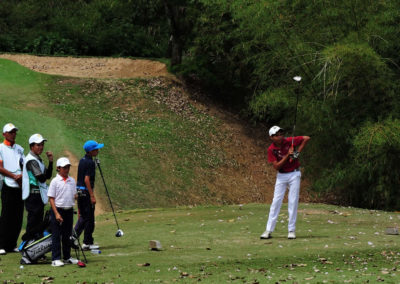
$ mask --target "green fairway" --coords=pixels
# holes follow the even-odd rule
[[[19,254],[9,254],[0,258],[0,279],[9,283],[103,283],[172,283],[177,281],[187,283],[195,282],[214,283],[370,283],[381,281],[388,283],[396,283],[400,282],[399,267],[399,235],[385,235],[385,227],[392,227],[399,223],[400,217],[398,213],[347,208],[317,204],[300,204],[296,240],[287,240],[287,206],[283,206],[276,230],[271,240],[260,240],[259,236],[264,230],[268,211],[265,205],[250,204],[242,206],[204,207],[138,210],[116,212],[125,235],[121,238],[114,237],[116,227],[111,213],[97,217],[95,239],[101,246],[102,253],[96,256],[87,251],[88,264],[86,268],[80,268],[74,265],[57,268],[50,267],[50,263],[19,267]],[[149,240],[159,240],[162,245],[162,251],[149,251]]]

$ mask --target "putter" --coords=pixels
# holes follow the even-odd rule
[[[294,146],[295,129],[296,125],[297,113],[299,98],[299,93],[297,89],[296,92],[296,103],[295,112],[293,128],[292,141],[292,147],[294,147],[293,144]],[[291,156],[290,161],[290,163],[293,159],[297,159],[299,156],[299,152],[298,152],[295,150]],[[300,76],[296,76],[292,78],[294,79],[293,80],[300,83],[302,79],[302,77]]]
[[[109,193],[109,192],[106,185],[102,171],[100,165],[100,160],[96,158],[95,161],[97,165],[103,182],[109,201],[114,217],[116,225],[117,225],[117,229],[118,229],[115,235],[117,237],[122,237],[124,234],[122,230],[120,229],[116,216],[111,199]]]

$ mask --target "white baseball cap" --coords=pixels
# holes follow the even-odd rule
[[[68,158],[64,157],[62,157],[58,159],[56,165],[58,167],[64,167],[68,165],[72,165],[71,164]]]
[[[35,143],[38,144],[44,142],[42,141],[47,141],[47,139],[43,138],[44,137],[40,134],[33,134],[29,139],[29,144]]]
[[[278,126],[274,126],[270,128],[269,131],[269,136],[275,135],[277,132],[285,130],[283,129]]]
[[[12,131],[14,129],[18,130],[18,129],[14,124],[10,123],[9,123],[5,125],[4,125],[3,129],[3,133],[6,133]]]

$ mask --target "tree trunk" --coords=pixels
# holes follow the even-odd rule
[[[184,30],[186,29],[182,25],[185,12],[185,8],[171,2],[175,1],[167,0],[163,0],[164,5],[167,17],[170,25],[171,33],[170,41],[171,61],[171,66],[179,65],[182,61]]]
[[[171,51],[171,65],[173,66],[181,64],[182,60],[182,56],[183,48],[181,43],[178,39],[177,41],[173,35],[172,38],[171,44],[172,42]]]

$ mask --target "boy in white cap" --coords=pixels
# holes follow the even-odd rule
[[[51,219],[52,239],[52,266],[62,266],[65,264],[77,264],[78,260],[71,257],[71,244],[70,237],[72,236],[73,220],[73,207],[75,203],[76,193],[76,183],[74,179],[69,176],[70,166],[70,162],[67,158],[63,157],[58,159],[56,165],[58,174],[51,181],[48,192],[49,201],[52,209]],[[62,244],[62,249],[63,261],[61,261],[61,242]]]
[[[20,233],[22,225],[24,205],[22,198],[22,172],[24,160],[24,149],[19,145],[15,143],[18,128],[10,122],[3,127],[4,142],[0,144],[0,173],[2,181],[1,198],[2,205],[0,221],[0,255],[5,253],[18,251],[16,247],[18,237]]]
[[[86,250],[98,249],[100,247],[94,244],[94,240],[92,235],[95,227],[95,218],[94,214],[96,201],[94,194],[95,172],[95,163],[92,158],[98,155],[100,149],[104,147],[104,144],[100,144],[93,140],[85,141],[84,148],[86,155],[80,160],[78,168],[77,186],[78,192],[78,199],[79,219],[75,226],[75,230],[78,236],[84,231],[84,236],[82,248]]]
[[[44,210],[44,205],[48,202],[46,180],[50,179],[52,175],[53,163],[53,156],[52,152],[46,152],[46,155],[49,161],[48,167],[46,168],[40,156],[42,154],[44,147],[44,142],[48,140],[39,134],[33,134],[29,139],[30,152],[28,154],[25,159],[23,174],[23,190],[22,199],[25,200],[25,207],[28,213],[27,218],[26,232],[22,237],[22,241],[26,241],[42,237],[42,226]]]
[[[259,237],[262,239],[268,239],[272,237],[272,233],[274,230],[285,193],[287,188],[289,188],[288,199],[288,211],[289,215],[288,232],[288,239],[295,239],[296,237],[295,233],[299,195],[301,174],[299,167],[300,167],[298,156],[310,139],[310,136],[301,136],[285,138],[283,129],[278,126],[272,126],[269,131],[269,135],[272,142],[268,149],[268,162],[272,164],[274,168],[278,171],[276,181],[273,200],[270,209],[268,221],[266,227],[266,231]],[[297,151],[295,151],[295,147],[297,147]]]

